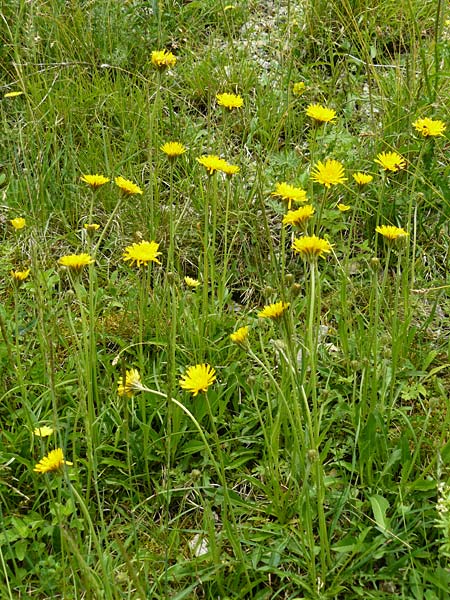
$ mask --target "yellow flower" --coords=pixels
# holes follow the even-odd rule
[[[388,226],[383,225],[383,226],[376,226],[376,232],[380,233],[384,237],[390,241],[396,241],[397,239],[410,235],[403,228],[399,228],[394,226]]]
[[[324,185],[328,188],[332,185],[341,184],[348,179],[344,176],[344,169],[342,164],[338,161],[333,159],[329,159],[324,163],[319,160],[311,174],[311,178],[315,181]]]
[[[57,449],[50,451],[47,456],[43,457],[40,462],[35,465],[34,472],[45,473],[57,471],[61,470],[64,465],[72,466],[74,463],[64,460],[63,452],[61,448],[57,448]]]
[[[243,326],[230,335],[230,337],[231,341],[237,344],[245,344],[248,338],[249,332],[249,326]]]
[[[96,189],[97,189],[110,181],[110,179],[102,175],[98,174],[93,174],[95,175],[82,175],[80,178],[81,181],[88,184],[91,188]]]
[[[77,272],[77,271],[81,271],[83,267],[88,265],[94,263],[94,260],[89,254],[83,253],[81,254],[75,254],[62,256],[59,260],[59,264]]]
[[[234,108],[239,108],[243,106],[243,101],[242,96],[228,93],[223,93],[218,95],[217,93],[216,98],[219,105],[231,110]]]
[[[229,164],[227,161],[226,164],[222,166],[220,170],[228,176],[230,177],[235,174],[237,174],[240,170],[239,166]]]
[[[338,210],[341,212],[345,212],[351,209],[351,207],[350,205],[346,205],[342,203],[339,203],[337,206]]]
[[[178,142],[168,142],[160,147],[161,151],[165,153],[169,158],[175,158],[181,155],[186,152],[186,148],[182,144]]]
[[[143,387],[141,383],[141,380],[139,371],[135,369],[131,369],[126,371],[125,381],[123,377],[122,377],[118,385],[118,396],[124,396],[131,397],[138,391],[142,391]]]
[[[292,249],[303,257],[310,260],[314,260],[319,257],[323,257],[325,253],[330,253],[332,247],[330,243],[326,240],[313,235],[314,236],[306,236],[298,238],[293,241]]]
[[[201,285],[200,281],[197,280],[188,276],[186,276],[185,278],[184,276],[184,281],[188,287],[195,288]]]
[[[284,225],[303,226],[315,212],[314,206],[310,205],[306,205],[296,210],[287,212],[282,221]]]
[[[365,185],[369,183],[373,180],[373,176],[362,172],[357,172],[353,174],[353,178],[357,184],[361,186]]]
[[[143,194],[143,191],[135,184],[129,180],[128,180],[120,176],[115,178],[115,184],[117,185],[124,195]]]
[[[293,84],[293,89],[292,91],[295,96],[301,96],[304,92],[306,88],[305,83],[303,82],[297,82]]]
[[[445,122],[439,120],[435,120],[428,118],[418,118],[413,124],[414,128],[424,137],[438,136],[442,136],[446,128]]]
[[[161,265],[161,263],[157,257],[162,252],[158,252],[159,244],[154,241],[149,242],[147,241],[141,241],[143,242],[135,243],[126,247],[122,257],[126,261],[131,261],[131,264],[136,263],[138,267],[142,264],[146,265],[150,262],[155,262]]]
[[[47,437],[52,435],[54,431],[54,429],[50,427],[46,426],[42,426],[44,427],[39,427],[34,429],[33,433],[37,436],[42,437]]]
[[[396,172],[406,167],[406,163],[405,159],[401,155],[396,152],[378,153],[376,160],[375,158],[374,161],[375,162],[382,166],[384,170],[388,170],[394,172]]]
[[[295,187],[286,183],[287,182],[276,183],[275,191],[271,193],[272,196],[280,198],[288,203],[288,209],[290,209],[292,202],[300,203],[307,201],[306,195],[306,191],[300,188]]]
[[[10,222],[13,227],[15,230],[19,230],[23,229],[26,225],[26,221],[25,218],[21,217],[16,217],[18,218],[11,219]]]
[[[319,123],[323,123],[332,122],[336,117],[336,112],[332,109],[330,109],[318,104],[312,104],[307,107],[306,111],[306,115],[314,120]]]
[[[27,269],[23,271],[11,271],[10,273],[13,280],[19,283],[25,281],[28,277],[30,273],[30,269]]]
[[[100,227],[100,225],[95,223],[85,223],[84,225],[84,229],[86,230],[88,234],[91,234],[98,230]]]
[[[280,300],[279,302],[264,306],[264,308],[260,311],[259,311],[257,316],[260,318],[264,318],[277,319],[281,317],[291,304]]]
[[[224,11],[232,10],[236,8],[235,5],[227,5],[224,7]]]
[[[209,175],[211,175],[216,171],[223,171],[223,169],[227,167],[228,163],[223,159],[216,155],[204,155],[196,159],[196,160],[207,169]]]
[[[181,388],[191,392],[195,397],[200,392],[206,392],[208,388],[216,379],[214,368],[207,364],[200,364],[186,368],[186,372],[179,381]]]
[[[176,56],[172,53],[168,51],[164,50],[158,51],[152,51],[151,56],[151,61],[154,66],[162,70],[166,69],[166,68],[175,66],[177,60]]]
[[[13,92],[9,92],[5,94],[4,93],[4,98],[12,98],[20,96],[24,94],[24,92],[22,91],[11,91]]]

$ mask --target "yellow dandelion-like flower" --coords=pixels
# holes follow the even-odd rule
[[[4,98],[14,98],[22,95],[25,93],[22,91],[13,91],[4,94]]]
[[[228,93],[222,93],[216,95],[217,102],[219,105],[231,110],[234,108],[238,108],[242,107],[244,102],[242,96]]]
[[[73,463],[65,460],[64,457],[63,452],[61,448],[56,449],[51,451],[46,456],[42,458],[40,462],[35,465],[34,472],[42,473],[46,473],[51,472],[60,471],[64,465],[71,466],[73,465]]]
[[[131,264],[135,263],[138,267],[142,264],[146,265],[150,262],[155,262],[161,265],[161,263],[157,257],[162,252],[158,252],[159,244],[154,241],[149,242],[147,241],[141,241],[143,242],[135,243],[126,247],[123,256],[123,260],[132,262]]]
[[[119,188],[124,195],[131,195],[138,194],[142,195],[143,193],[142,189],[131,181],[120,176],[115,178],[115,183]]]
[[[341,212],[345,212],[350,210],[351,208],[351,206],[350,205],[346,205],[342,203],[339,203],[337,206],[338,210]]]
[[[344,175],[344,167],[338,160],[330,159],[324,163],[320,161],[315,166],[311,174],[311,178],[315,181],[329,188],[333,185],[337,185],[346,181],[347,179]]]
[[[307,196],[306,191],[300,188],[290,185],[285,182],[281,182],[276,184],[275,189],[271,194],[272,196],[277,197],[288,203],[288,209],[291,209],[292,202],[299,203],[307,201]]]
[[[12,226],[15,230],[20,230],[22,229],[26,226],[26,222],[25,218],[21,217],[16,217],[18,218],[11,219],[10,222]]]
[[[378,154],[376,159],[373,160],[384,168],[382,169],[390,171],[396,172],[406,167],[406,161],[401,155],[396,152],[383,152]]]
[[[216,379],[215,370],[214,368],[207,364],[199,364],[187,368],[186,372],[179,381],[181,388],[191,392],[193,396],[197,396],[199,392],[206,392],[211,384],[212,385]]]
[[[211,175],[217,171],[223,171],[224,168],[227,168],[228,162],[216,155],[204,155],[196,159],[199,163],[207,169],[209,175]]]
[[[385,225],[381,226],[377,226],[375,231],[379,233],[389,241],[396,241],[397,239],[405,237],[410,234],[402,228],[400,228],[393,226],[388,226]]]
[[[39,437],[47,437],[51,436],[54,432],[54,429],[48,426],[44,426],[42,427],[38,427],[34,429],[33,434]]]
[[[126,371],[126,375],[120,379],[118,386],[118,395],[123,396],[132,397],[136,392],[144,390],[143,388],[139,371],[135,369],[131,369]]]
[[[92,234],[98,230],[99,230],[100,226],[99,224],[93,223],[85,223],[83,227],[86,230],[88,234]]]
[[[290,305],[290,303],[282,301],[265,306],[262,310],[258,312],[257,316],[260,318],[269,318],[274,320],[279,318],[283,315]]]
[[[91,188],[96,189],[104,185],[110,181],[110,179],[102,175],[98,174],[95,174],[91,175],[82,175],[80,178],[81,181],[88,184]]]
[[[230,333],[230,337],[231,341],[237,344],[244,344],[247,342],[249,334],[249,326],[243,326],[231,334]]]
[[[30,269],[27,269],[23,271],[16,271],[12,270],[10,273],[12,279],[18,283],[25,281],[28,277],[30,273]]]
[[[84,267],[95,262],[93,258],[88,254],[82,253],[80,254],[75,254],[62,256],[59,260],[59,264],[72,270],[77,271],[81,271],[83,267]]]
[[[373,180],[373,176],[362,172],[357,172],[352,174],[352,176],[355,181],[359,186],[363,186],[369,183]]]
[[[445,130],[446,130],[446,126],[444,122],[440,120],[435,120],[428,118],[419,118],[413,123],[413,127],[424,137],[442,136]]]
[[[311,205],[306,205],[293,211],[287,212],[282,221],[284,225],[296,226],[300,227],[304,226],[307,221],[314,215],[315,211],[314,207]]]
[[[295,96],[300,96],[305,92],[306,88],[306,86],[304,82],[297,82],[293,84],[293,87],[292,91]]]
[[[313,235],[314,236],[306,236],[298,238],[293,241],[292,249],[303,257],[310,260],[315,260],[319,257],[324,257],[324,254],[330,253],[332,248],[331,244],[326,240]]]
[[[224,7],[224,11],[227,11],[235,9],[237,7],[234,5],[227,5]]]
[[[172,159],[180,156],[188,150],[179,142],[167,142],[159,149],[167,155],[169,159]]]
[[[201,282],[196,279],[186,276],[185,278],[184,276],[184,281],[187,286],[191,288],[196,288],[201,285]]]
[[[152,51],[151,56],[151,61],[153,65],[159,69],[163,70],[169,67],[175,66],[177,60],[176,56],[172,53],[168,51],[164,50],[158,51]]]
[[[232,165],[227,162],[222,167],[220,170],[228,176],[230,177],[238,173],[240,170],[239,166],[235,165]]]
[[[306,115],[311,118],[318,123],[325,123],[332,122],[336,117],[336,112],[332,109],[330,109],[318,104],[312,104],[307,107],[306,111]]]

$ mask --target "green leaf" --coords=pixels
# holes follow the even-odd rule
[[[370,501],[372,508],[374,518],[379,528],[385,533],[389,526],[389,522],[386,516],[386,512],[389,507],[389,503],[387,499],[382,496],[378,494],[370,497]]]

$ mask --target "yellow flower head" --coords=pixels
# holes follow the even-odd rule
[[[330,253],[332,248],[331,244],[326,240],[313,235],[314,236],[306,236],[298,238],[293,241],[292,249],[303,257],[309,260],[315,260],[319,257],[323,257],[325,253]]]
[[[97,189],[110,181],[110,179],[102,175],[96,174],[92,175],[82,175],[80,178],[81,181],[88,184],[91,188],[96,189]]]
[[[46,426],[41,427],[35,428],[33,432],[35,436],[42,437],[48,437],[52,435],[54,431],[54,429],[50,427]]]
[[[373,160],[384,168],[383,169],[389,171],[396,172],[406,167],[406,161],[401,155],[396,152],[384,152],[378,154],[376,159]]]
[[[279,301],[279,302],[264,306],[264,308],[260,311],[259,311],[257,316],[260,318],[264,318],[277,319],[281,317],[291,304],[283,301]]]
[[[100,225],[95,223],[85,223],[84,225],[84,229],[86,230],[88,234],[92,234],[100,228]]]
[[[118,385],[118,395],[123,396],[132,397],[137,391],[141,391],[143,388],[141,381],[140,375],[139,371],[135,369],[131,369],[126,371],[125,381],[123,377],[122,377]]]
[[[351,209],[351,207],[350,205],[346,205],[342,203],[339,203],[337,206],[338,210],[341,212],[345,212]]]
[[[216,94],[217,104],[231,110],[234,108],[239,108],[243,106],[243,101],[242,96],[228,93]]]
[[[142,189],[132,182],[120,176],[115,178],[115,184],[117,185],[124,195],[129,195],[138,194],[142,195],[143,193]]]
[[[344,169],[342,164],[338,161],[333,159],[329,159],[324,163],[320,161],[315,166],[311,174],[311,178],[315,181],[329,188],[333,185],[337,185],[346,181],[347,179],[344,175]]]
[[[284,225],[296,226],[300,227],[304,225],[310,218],[310,217],[314,215],[315,211],[314,207],[311,205],[306,205],[293,211],[289,211],[284,217],[282,221]]]
[[[5,94],[4,93],[4,98],[14,98],[22,95],[25,93],[22,91],[13,91]]]
[[[301,96],[304,92],[306,88],[306,86],[304,82],[297,82],[293,84],[293,89],[292,91],[295,96]]]
[[[18,218],[11,219],[10,222],[13,227],[15,230],[19,230],[23,229],[26,225],[26,221],[25,218],[21,217],[16,217]]]
[[[162,252],[158,252],[159,244],[154,241],[149,242],[147,241],[141,241],[143,242],[135,243],[126,247],[122,258],[126,261],[131,261],[131,264],[135,263],[138,267],[142,264],[146,265],[150,262],[155,262],[161,265],[161,263],[157,257]]]
[[[167,142],[159,149],[163,152],[171,159],[178,157],[184,153],[188,150],[179,142]]]
[[[57,449],[50,451],[47,456],[43,457],[40,462],[35,465],[34,472],[45,473],[59,471],[62,469],[63,465],[72,466],[74,463],[64,460],[63,452],[61,448],[57,448]]]
[[[84,253],[80,254],[75,254],[62,256],[58,261],[60,265],[67,267],[72,270],[77,271],[81,271],[83,267],[88,265],[94,263],[94,260],[89,254]]]
[[[359,186],[363,186],[369,183],[373,180],[373,176],[362,172],[355,172],[357,173],[353,173],[353,178],[355,181]]]
[[[19,283],[25,281],[28,277],[30,273],[30,269],[27,269],[23,271],[11,271],[10,274],[13,280]]]
[[[424,137],[442,136],[446,128],[445,122],[439,120],[435,120],[428,118],[418,118],[413,124],[414,128]]]
[[[232,165],[227,162],[225,163],[220,170],[228,176],[230,177],[236,174],[240,171],[240,167],[236,165]]]
[[[306,115],[311,118],[315,121],[319,123],[323,123],[332,122],[336,117],[336,112],[332,109],[330,109],[318,104],[312,104],[307,107],[306,111]]]
[[[169,67],[175,66],[177,60],[176,56],[172,53],[168,51],[164,50],[158,51],[152,51],[151,56],[151,61],[153,65],[159,69],[163,70]]]
[[[290,185],[285,182],[281,182],[276,184],[275,191],[271,193],[272,196],[280,198],[284,201],[288,203],[288,209],[290,209],[293,202],[299,203],[306,202],[307,198],[306,195],[306,191],[300,188]]]
[[[199,364],[187,368],[186,372],[179,381],[181,388],[191,392],[193,396],[197,396],[199,392],[206,392],[209,386],[213,384],[216,379],[215,370],[214,368],[207,364]]]
[[[405,237],[409,235],[403,228],[399,228],[394,226],[388,226],[382,225],[384,226],[377,226],[375,231],[379,233],[389,241],[396,241],[397,239]]]
[[[249,326],[243,326],[230,335],[230,337],[231,341],[237,344],[244,344],[247,342],[249,333]]]
[[[198,280],[187,276],[185,278],[184,276],[184,281],[188,287],[195,288],[196,288],[202,284]]]
[[[196,159],[196,160],[207,169],[209,175],[211,175],[217,171],[223,171],[224,168],[227,168],[228,164],[226,160],[223,159],[216,155],[204,155]]]

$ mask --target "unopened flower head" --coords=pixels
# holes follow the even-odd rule
[[[304,82],[302,80],[301,82],[297,82],[293,84],[293,86],[292,93],[296,96],[300,96],[305,92],[306,88],[306,86]]]
[[[162,152],[164,152],[168,157],[170,159],[176,158],[182,155],[187,150],[181,143],[177,142],[167,142],[160,148]]]
[[[119,188],[124,195],[131,195],[138,194],[142,195],[143,193],[142,189],[131,181],[120,176],[115,178],[115,183]]]
[[[434,120],[430,118],[418,118],[413,124],[414,128],[424,137],[428,137],[443,136],[446,126],[444,122],[440,120]]]
[[[338,161],[333,159],[329,159],[324,164],[322,161],[318,161],[311,173],[311,178],[315,181],[329,188],[333,185],[337,185],[346,181],[343,165]]]
[[[58,448],[51,451],[45,456],[41,460],[41,461],[34,466],[34,471],[40,473],[46,473],[51,472],[60,471],[64,465],[71,466],[73,465],[73,463],[65,460],[63,452],[61,448]]]
[[[312,104],[307,107],[306,111],[306,115],[311,118],[318,123],[323,123],[332,122],[336,117],[336,112],[332,109],[323,106],[319,104]]]
[[[164,49],[163,50],[152,51],[151,56],[151,61],[154,66],[161,70],[165,70],[166,68],[175,66],[177,60],[176,56],[172,53]]]
[[[196,288],[202,284],[198,280],[187,276],[185,278],[184,276],[184,281],[187,286],[191,288]]]
[[[81,181],[89,185],[92,189],[97,189],[110,181],[110,179],[102,175],[98,174],[88,175],[82,175],[80,178]]]
[[[15,270],[17,271],[11,270],[10,274],[13,280],[18,283],[22,283],[24,281],[28,278],[30,273],[30,269],[26,269],[26,270],[21,271]]]
[[[186,372],[179,381],[181,388],[191,392],[193,396],[197,396],[199,392],[206,392],[216,379],[215,369],[206,363],[193,366],[187,368]]]
[[[231,93],[222,93],[216,95],[217,102],[219,105],[231,110],[235,108],[239,108],[243,106],[243,99],[240,95],[236,95]]]
[[[383,225],[376,227],[376,231],[388,240],[391,241],[395,241],[400,238],[404,238],[410,234],[402,228],[399,228],[395,226],[389,226]]]
[[[279,319],[286,311],[290,305],[290,303],[282,301],[267,305],[260,311],[258,312],[257,317],[262,318]]]
[[[10,222],[12,226],[15,230],[20,230],[22,229],[26,226],[26,222],[25,218],[21,217],[16,217],[18,218],[11,219]]]
[[[373,161],[382,166],[383,169],[387,171],[396,172],[406,167],[406,161],[401,155],[396,152],[383,152],[378,154],[376,159]]]
[[[241,327],[230,335],[230,337],[231,341],[237,344],[244,344],[247,342],[249,334],[249,326],[245,326]]]
[[[314,215],[315,211],[314,207],[311,205],[305,205],[295,210],[287,212],[282,221],[284,225],[288,225],[292,226],[303,227],[310,218]]]
[[[157,257],[162,253],[158,251],[159,244],[154,241],[149,242],[147,241],[141,241],[143,242],[135,243],[126,247],[122,257],[126,261],[130,261],[130,264],[136,263],[138,267],[142,264],[146,265],[150,262],[161,264]]]
[[[33,432],[35,436],[41,437],[41,438],[50,436],[54,433],[54,429],[48,426],[41,426],[43,427],[39,427],[35,428]]]
[[[78,272],[82,270],[84,266],[94,263],[94,259],[90,255],[85,253],[75,254],[62,256],[59,260],[59,264],[72,270]]]
[[[25,93],[22,91],[13,91],[4,94],[4,98],[14,98],[20,96],[21,96]]]
[[[306,236],[298,238],[293,241],[292,249],[306,259],[312,261],[320,257],[324,257],[324,255],[331,252],[332,247],[330,243],[326,240],[313,235],[314,236]]]
[[[211,175],[217,171],[223,171],[223,169],[227,167],[228,164],[226,160],[221,158],[216,155],[204,155],[195,159],[203,166],[207,169],[209,175]]]
[[[139,371],[135,369],[131,369],[126,371],[125,378],[121,378],[118,385],[118,395],[123,396],[132,397],[137,392],[143,390]]]
[[[298,187],[293,186],[285,182],[276,183],[275,190],[271,194],[272,196],[277,197],[288,203],[288,209],[291,209],[292,202],[298,203],[307,202],[307,196],[306,191]]]
[[[361,172],[357,172],[352,174],[353,178],[358,185],[361,186],[367,185],[369,183],[373,180],[373,176],[372,175]]]

